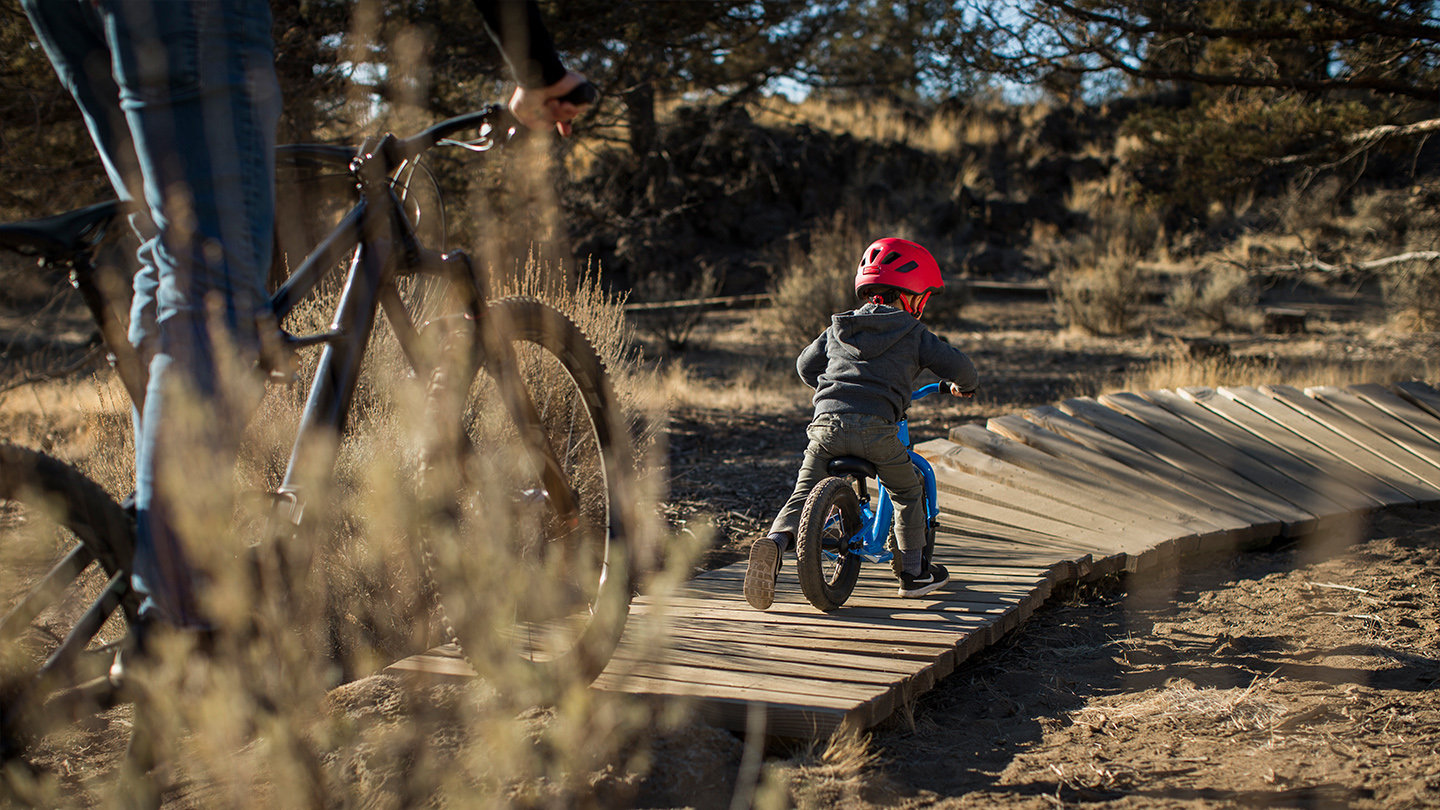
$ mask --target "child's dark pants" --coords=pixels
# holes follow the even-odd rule
[[[811,489],[827,476],[826,466],[831,459],[841,456],[853,456],[866,459],[874,465],[896,508],[895,531],[896,545],[902,550],[918,551],[924,548],[926,539],[924,510],[921,505],[923,484],[910,459],[907,448],[899,439],[896,425],[883,417],[865,414],[844,414],[824,413],[816,416],[807,429],[809,440],[793,493],[772,523],[771,532],[787,532],[793,537],[797,536],[800,517]]]

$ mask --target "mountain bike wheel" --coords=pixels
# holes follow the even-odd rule
[[[119,703],[119,692],[108,676],[117,648],[126,636],[137,602],[130,588],[128,570],[133,551],[133,521],[100,486],[70,466],[39,452],[0,444],[0,628],[0,788],[31,802],[43,782],[33,777],[65,761],[66,753],[118,744],[121,754],[130,734],[115,732],[128,726],[127,709],[108,711]],[[63,791],[73,795],[86,774],[65,768]]]
[[[797,569],[802,590],[809,602],[819,610],[830,611],[839,608],[850,596],[858,579],[862,559],[848,543],[863,527],[859,500],[848,478],[830,477],[823,480],[811,490],[802,513],[797,534]]]
[[[567,317],[536,299],[510,298],[493,303],[484,315],[490,336],[479,342],[490,348],[469,369],[442,366],[432,380],[429,398],[435,430],[460,429],[444,441],[454,451],[456,478],[442,484],[461,496],[445,505],[451,519],[426,532],[426,568],[443,616],[445,632],[480,672],[510,691],[518,686],[540,691],[542,701],[556,697],[566,686],[589,682],[605,668],[624,628],[631,596],[629,494],[631,446],[599,355],[583,332]],[[445,478],[439,456],[427,460],[426,476]],[[463,396],[446,380],[471,379]]]

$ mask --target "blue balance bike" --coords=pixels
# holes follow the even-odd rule
[[[874,465],[865,459],[849,456],[833,458],[827,465],[828,477],[820,481],[810,492],[800,520],[797,536],[798,577],[806,599],[819,610],[830,611],[839,608],[850,596],[857,582],[862,559],[877,563],[892,562],[895,548],[890,540],[894,508],[890,495],[878,478]],[[900,440],[910,449],[909,455],[924,483],[923,505],[926,517],[926,565],[933,549],[938,516],[935,474],[930,464],[914,451],[905,418],[897,423]],[[935,393],[949,384],[943,381],[924,386],[912,394],[912,402]],[[873,508],[867,488],[869,478],[877,478],[878,499]]]

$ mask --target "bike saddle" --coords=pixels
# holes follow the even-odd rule
[[[0,224],[0,246],[25,255],[41,256],[51,259],[64,259],[87,250],[102,238],[109,225],[122,211],[121,202],[112,200],[54,216],[10,224]]]
[[[869,461],[858,457],[842,456],[830,460],[827,465],[827,472],[834,476],[854,476],[860,478],[874,478],[878,477],[875,466]]]

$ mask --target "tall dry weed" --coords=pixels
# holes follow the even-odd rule
[[[1144,301],[1146,276],[1134,254],[1117,248],[1051,274],[1055,301],[1062,323],[1093,335],[1122,335],[1133,331],[1137,324]]]
[[[781,337],[797,347],[807,344],[827,328],[833,314],[853,309],[857,304],[854,292],[855,270],[861,251],[880,234],[889,234],[888,228],[878,228],[874,222],[863,222],[853,213],[839,212],[826,224],[811,231],[807,245],[803,248],[796,244],[791,245],[772,295],[772,310],[769,315]]]
[[[371,338],[375,344],[346,438],[305,449],[337,460],[333,469],[311,468],[298,481],[307,506],[303,527],[276,542],[264,541],[268,498],[235,491],[266,492],[276,484],[308,387],[299,381],[272,388],[243,437],[240,471],[220,462],[226,453],[201,453],[172,468],[171,489],[185,493],[175,520],[196,543],[195,563],[206,575],[205,605],[220,631],[213,649],[196,655],[191,639],[161,635],[152,664],[144,671],[139,711],[125,706],[103,715],[86,732],[107,743],[84,751],[57,749],[49,762],[67,761],[63,775],[44,775],[30,785],[44,806],[96,806],[162,785],[173,799],[198,806],[418,806],[486,807],[622,802],[634,783],[622,775],[643,771],[647,738],[654,728],[677,719],[671,707],[571,685],[545,709],[523,703],[529,683],[501,666],[486,681],[410,682],[376,672],[398,657],[426,649],[445,640],[421,577],[416,539],[427,531],[416,488],[417,434],[424,432],[424,396],[383,327]],[[582,325],[604,355],[627,408],[641,408],[643,381],[619,298],[605,294],[592,274],[573,279],[559,269],[536,264],[496,285],[496,293],[541,296]],[[485,533],[496,550],[475,552],[494,577],[481,586],[493,600],[533,606],[536,590],[515,574],[515,560],[499,551],[519,521],[497,510]],[[164,767],[150,779],[117,773],[126,733],[133,726],[157,749]],[[668,543],[665,568],[648,576],[646,585],[661,598],[690,572],[693,549]],[[641,482],[641,543],[661,544],[642,535],[659,529],[653,517],[658,475]],[[660,643],[663,607],[636,621],[636,650]],[[213,414],[204,409],[187,413],[174,435],[214,436]],[[98,402],[107,423],[129,417],[106,387]],[[496,459],[488,486],[508,488],[516,467]],[[98,442],[88,452],[128,459],[134,449]],[[299,321],[326,322],[322,304]],[[128,467],[112,492],[127,492]],[[299,358],[302,371],[313,369],[313,359]]]
[[[1383,294],[1394,325],[1406,331],[1417,332],[1428,332],[1440,330],[1440,261],[1425,260],[1407,262],[1394,265],[1385,272],[1382,278]]]
[[[1250,326],[1258,299],[1258,293],[1248,272],[1233,266],[1216,266],[1196,277],[1192,275],[1178,282],[1167,297],[1167,304],[1171,310],[1216,332]]]

